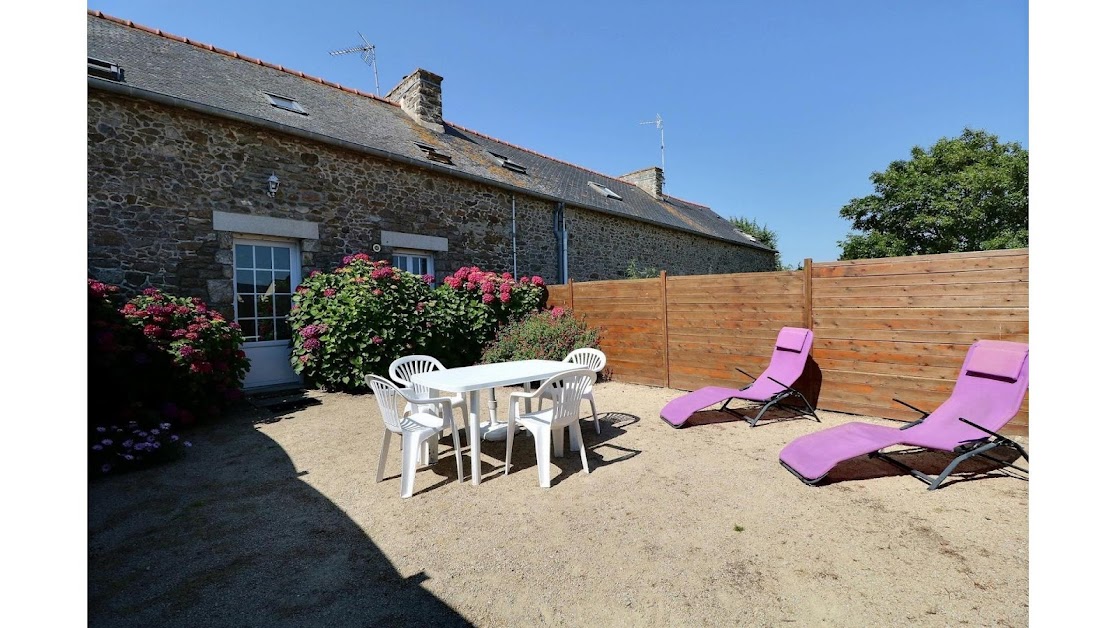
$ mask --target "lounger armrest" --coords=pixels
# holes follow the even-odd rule
[[[958,417],[958,420],[987,434],[999,440],[1007,440],[1007,438],[996,432],[979,425],[962,417]]]
[[[917,408],[907,403],[903,400],[892,397],[893,402],[900,404],[912,409],[917,413],[923,416],[901,427],[898,429],[905,429],[913,427],[923,422],[930,413],[921,408]]]

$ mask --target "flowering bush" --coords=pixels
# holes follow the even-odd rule
[[[503,327],[494,340],[487,344],[481,358],[481,363],[490,363],[530,359],[563,360],[570,351],[580,348],[599,348],[600,329],[591,327],[560,307],[556,307],[551,310],[536,313]]]
[[[385,374],[389,364],[398,357],[420,353],[434,356],[449,367],[476,362],[484,343],[493,336],[498,325],[541,306],[544,291],[542,278],[515,280],[508,274],[485,273],[476,268],[462,268],[435,289],[433,275],[420,276],[394,268],[385,260],[373,261],[364,253],[344,257],[342,265],[330,273],[313,272],[296,290],[289,320],[293,333],[292,367],[313,383],[332,389],[360,389],[365,373]]]
[[[119,288],[89,279],[88,288],[89,463],[91,471],[103,473],[148,463],[178,450],[182,443],[173,430],[200,417],[215,416],[224,404],[238,396],[240,382],[249,364],[239,347],[241,339],[239,331],[201,301],[170,296],[151,289],[118,308],[115,300]]]
[[[199,412],[215,417],[227,403],[240,398],[240,384],[249,367],[249,361],[240,346],[243,340],[238,323],[226,321],[220,313],[210,309],[201,299],[171,296],[153,288],[148,288],[125,304],[121,312],[132,325],[140,329],[151,344],[172,357],[177,375],[176,385],[183,387],[179,398],[186,407],[179,414],[179,422],[189,424]]]
[[[191,443],[182,439],[174,433],[172,425],[166,422],[159,423],[153,427],[144,428],[136,421],[130,421],[123,427],[112,425],[106,426],[98,425],[93,428],[90,440],[90,468],[106,474],[114,470],[139,467],[170,456],[180,451],[181,447],[191,447]]]

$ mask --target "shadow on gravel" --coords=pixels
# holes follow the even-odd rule
[[[190,435],[196,446],[176,462],[120,476],[98,479],[89,485],[89,625],[96,627],[179,626],[197,628],[224,626],[469,626],[469,622],[421,586],[425,573],[401,575],[366,534],[327,498],[299,479],[300,475],[279,445],[257,430],[255,424],[273,421],[283,412],[245,406],[216,425],[203,426]]]

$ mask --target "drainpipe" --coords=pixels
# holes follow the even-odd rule
[[[512,246],[513,278],[518,279],[517,260],[517,247],[516,224],[516,199],[514,194],[512,194]]]
[[[560,201],[555,204],[553,215],[553,223],[554,233],[556,240],[556,251],[557,255],[556,268],[558,275],[557,283],[566,283],[568,274],[567,246],[568,240],[564,216],[565,203]]]

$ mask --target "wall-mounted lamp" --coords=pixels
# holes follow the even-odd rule
[[[280,180],[278,176],[273,173],[267,180],[267,187],[268,185],[267,195],[270,197],[274,197],[278,189],[280,184]]]

